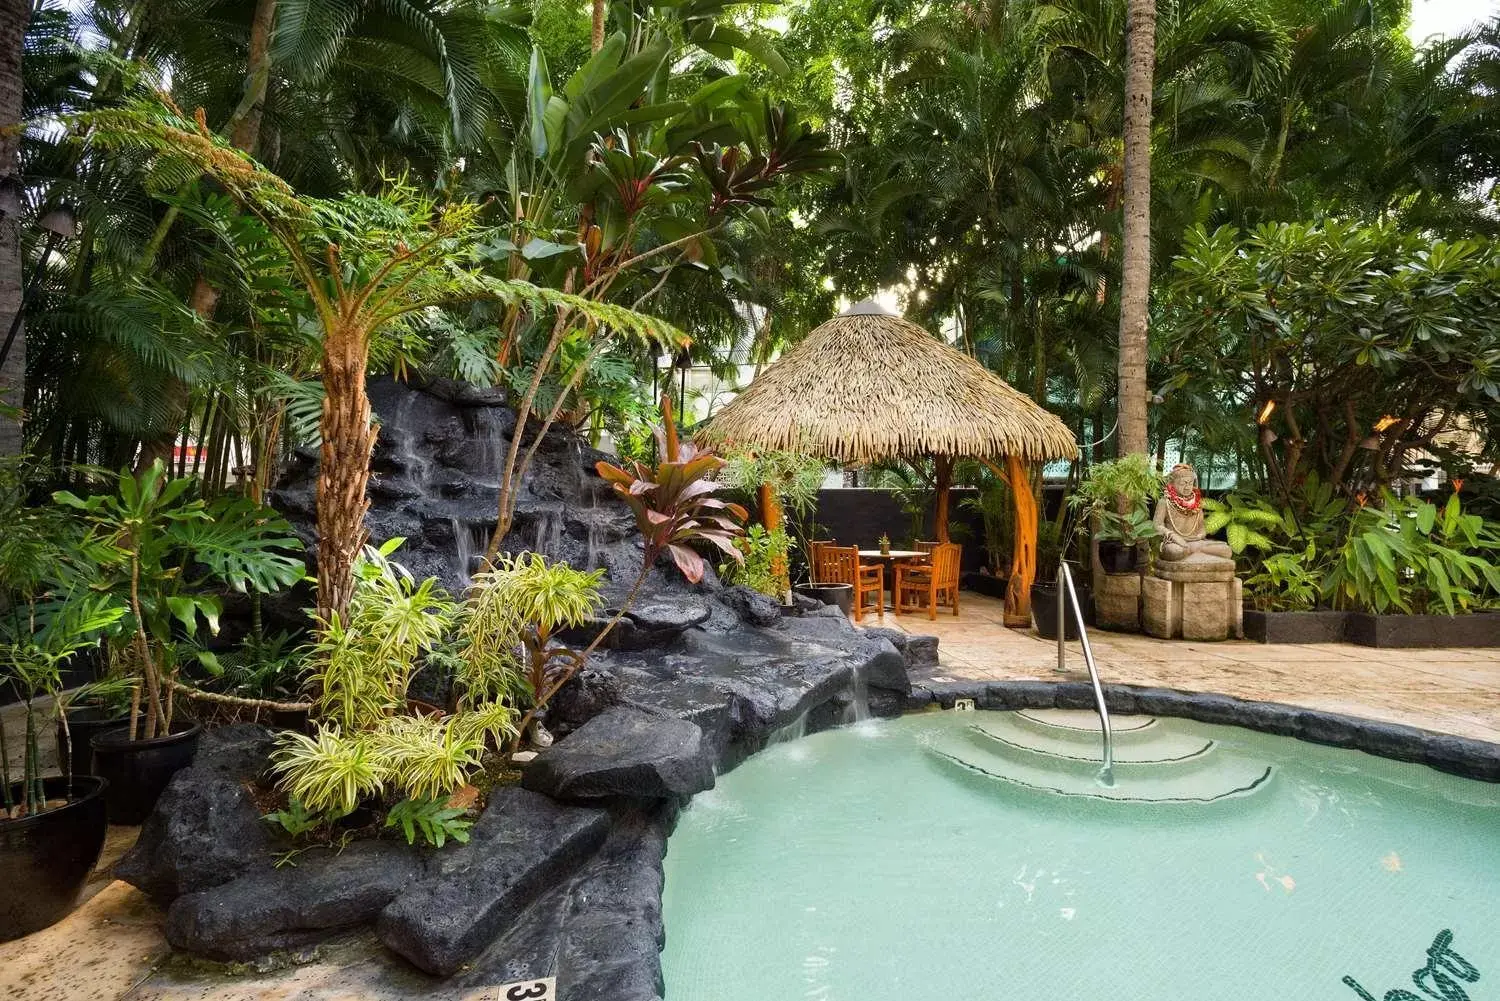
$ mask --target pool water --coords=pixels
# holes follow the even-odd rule
[[[866,723],[771,747],[727,775],[686,809],[666,855],[664,974],[668,1001],[904,1001],[908,999],[1082,999],[1356,1001],[1362,996],[1393,1001],[1500,1001],[1500,788],[1362,754],[1244,731],[1177,720],[1116,719],[1119,763],[1112,788],[1097,782],[1097,723],[1081,715],[940,712]]]

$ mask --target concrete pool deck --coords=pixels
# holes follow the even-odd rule
[[[1249,700],[1278,702],[1500,743],[1500,649],[1379,649],[1346,644],[1279,645],[1246,641],[1190,642],[1091,629],[1088,635],[1104,682],[1227,694]],[[886,615],[883,621],[867,614],[861,625],[895,627],[909,633],[938,636],[940,664],[930,678],[974,681],[1087,679],[1079,643],[1068,643],[1068,674],[1057,674],[1056,641],[1043,640],[1032,631],[1004,627],[1000,600],[963,592],[958,617],[941,609],[935,621],[923,615]]]

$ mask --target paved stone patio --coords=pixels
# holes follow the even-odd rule
[[[1102,679],[1107,682],[1221,693],[1247,699],[1272,701],[1407,725],[1500,743],[1500,649],[1385,650],[1346,644],[1277,645],[1242,641],[1206,642],[1170,641],[1093,629],[1088,633]],[[1057,647],[1029,630],[1007,629],[1002,622],[1002,601],[963,592],[958,618],[941,609],[935,621],[923,615],[885,615],[884,621],[866,614],[863,626],[881,625],[939,637],[940,666],[934,676],[956,680],[1087,679],[1079,643],[1068,643],[1068,674],[1057,674]]]

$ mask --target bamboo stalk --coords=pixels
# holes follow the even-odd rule
[[[249,698],[205,691],[186,684],[174,678],[170,678],[165,682],[171,691],[180,692],[192,700],[237,707],[288,712],[310,711],[314,705],[310,702],[279,702],[271,700]]]

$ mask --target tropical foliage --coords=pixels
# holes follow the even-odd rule
[[[115,490],[83,497],[65,490],[54,494],[54,502],[75,512],[88,528],[100,578],[89,585],[123,610],[122,627],[111,643],[113,657],[136,679],[128,731],[130,739],[166,736],[172,728],[183,644],[204,630],[217,634],[223,605],[221,591],[270,593],[301,580],[305,567],[295,554],[302,546],[283,517],[244,498],[224,495],[209,503],[196,496],[196,480],[168,477],[160,461],[136,475],[122,469],[115,479]]]

